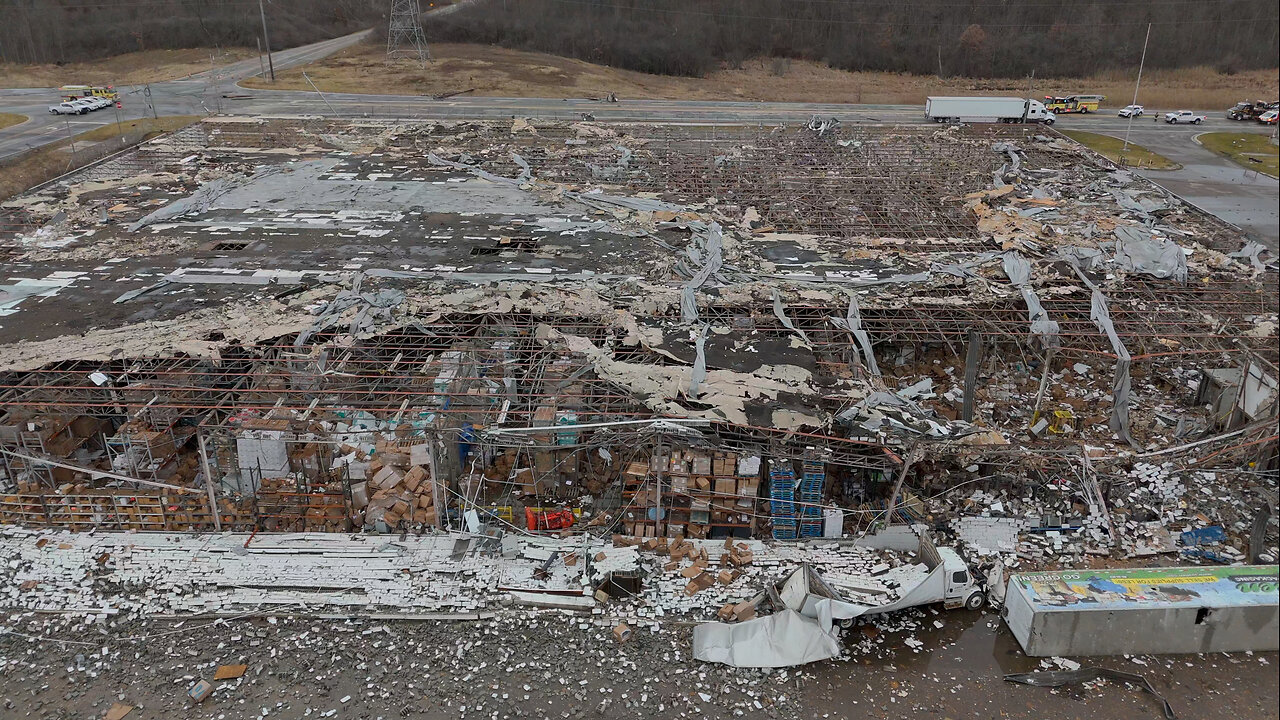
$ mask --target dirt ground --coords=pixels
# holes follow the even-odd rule
[[[762,59],[746,62],[741,69],[726,69],[705,78],[680,78],[620,70],[551,55],[470,44],[433,44],[433,62],[423,69],[406,59],[387,65],[380,47],[357,45],[313,64],[280,72],[274,86],[259,77],[241,83],[254,88],[310,89],[301,74],[304,69],[322,91],[400,94],[439,94],[470,89],[478,96],[600,97],[612,92],[625,99],[683,99],[892,104],[922,104],[930,94],[1024,94],[1026,81],[953,79],[885,73],[850,73],[812,62]],[[1260,97],[1274,99],[1280,91],[1280,70],[1254,71],[1227,76],[1206,68],[1167,72],[1153,69],[1144,73],[1141,99],[1151,106],[1222,110],[1243,99]],[[1036,80],[1034,94],[1100,93],[1107,96],[1106,107],[1123,107],[1132,99],[1134,72],[1116,72],[1082,80]]]
[[[0,718],[101,719],[114,702],[134,707],[125,720],[184,718],[515,718],[832,718],[1031,718],[1049,720],[1162,718],[1159,701],[1133,686],[1107,681],[1053,690],[1010,684],[1001,675],[1038,669],[1042,662],[1025,657],[993,613],[931,610],[914,611],[914,629],[879,632],[872,652],[855,651],[840,659],[787,670],[736,669],[690,660],[690,627],[665,623],[659,633],[641,627],[629,643],[618,645],[605,628],[586,624],[588,616],[542,614],[517,620],[461,623],[264,619],[87,623],[80,617],[11,616],[0,629]],[[1181,718],[1264,720],[1277,717],[1276,653],[1079,659],[1085,665],[1102,665],[1145,675]],[[189,703],[185,691],[200,678],[213,682],[214,692],[200,705]],[[242,678],[213,681],[219,665],[247,664]],[[862,643],[869,631],[856,627],[846,645]],[[923,644],[910,651],[907,638]]]
[[[173,50],[155,50],[130,53],[91,62],[37,65],[0,64],[0,87],[10,88],[31,87],[55,87],[67,84],[113,85],[122,86],[177,79],[191,74],[209,70],[212,62],[216,67],[254,56],[257,51],[240,48],[192,48]]]

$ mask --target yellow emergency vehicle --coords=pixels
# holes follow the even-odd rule
[[[68,101],[88,97],[102,97],[109,100],[117,100],[120,94],[111,86],[68,85],[64,85],[58,89],[64,100]]]
[[[1057,114],[1098,112],[1101,101],[1105,100],[1105,96],[1097,95],[1075,95],[1073,96],[1059,97],[1045,96],[1044,103],[1046,109]]]

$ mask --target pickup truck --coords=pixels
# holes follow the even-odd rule
[[[1164,121],[1169,124],[1188,123],[1197,125],[1202,123],[1206,119],[1205,115],[1197,114],[1189,110],[1181,110],[1167,113],[1164,115]]]
[[[49,106],[48,111],[52,114],[61,115],[84,114],[88,112],[88,108],[76,101],[70,102],[63,102],[56,105]]]

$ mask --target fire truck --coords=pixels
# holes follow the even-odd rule
[[[87,97],[99,97],[114,101],[119,98],[119,93],[111,86],[69,85],[64,85],[58,89],[64,101],[68,101],[75,100]]]
[[[1075,95],[1062,97],[1045,96],[1044,103],[1046,109],[1056,114],[1075,113],[1086,113],[1097,112],[1101,103],[1106,97],[1099,95]]]

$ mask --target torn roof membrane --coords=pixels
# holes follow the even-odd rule
[[[833,433],[833,419],[859,407],[862,433],[953,438],[984,426],[1021,433],[1029,407],[1000,411],[1012,396],[979,403],[980,425],[969,428],[951,417],[960,383],[955,371],[971,329],[1002,350],[1000,372],[1022,378],[1001,393],[1026,393],[1049,347],[1061,363],[1113,366],[1118,347],[1095,322],[1092,282],[1107,299],[1109,324],[1131,358],[1180,368],[1230,360],[1245,348],[1275,360],[1275,305],[1273,257],[1248,247],[1233,229],[1192,210],[1149,183],[1041,130],[840,125],[817,132],[791,128],[705,133],[695,128],[545,123],[399,123],[217,118],[153,142],[14,202],[44,226],[12,238],[20,250],[0,284],[75,272],[74,285],[13,303],[0,325],[0,364],[19,372],[61,361],[156,356],[221,357],[227,343],[345,346],[417,326],[462,343],[488,322],[501,325],[522,314],[558,333],[548,349],[591,358],[593,373],[634,396],[652,413]],[[1119,391],[1095,386],[1094,378],[1062,376],[1070,394],[1050,402],[1109,407]],[[907,412],[890,397],[928,377],[937,385],[933,396]],[[1164,403],[1164,389],[1138,384],[1135,405]],[[1104,436],[1098,425],[1082,421],[1073,432]]]

